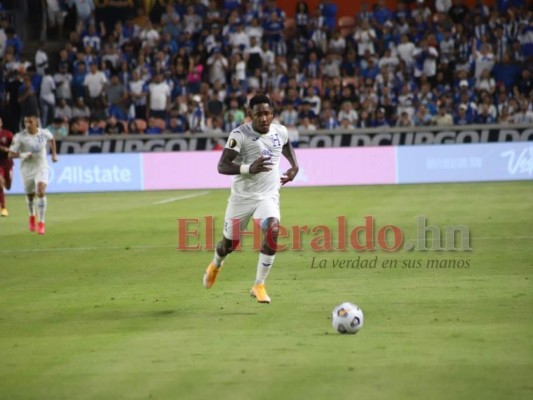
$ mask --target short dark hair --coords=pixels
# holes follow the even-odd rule
[[[252,110],[254,106],[258,104],[268,104],[269,106],[273,106],[272,105],[270,98],[268,96],[261,94],[260,94],[253,96],[249,103],[250,110],[251,108]]]

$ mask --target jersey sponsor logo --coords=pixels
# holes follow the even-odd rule
[[[236,146],[237,142],[236,143],[235,139],[230,139],[229,143],[229,147],[232,148],[234,148]]]

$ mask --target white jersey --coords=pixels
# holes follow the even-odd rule
[[[260,200],[272,196],[277,196],[281,185],[280,180],[280,172],[279,167],[282,154],[282,148],[288,141],[288,132],[286,127],[278,124],[271,124],[268,133],[262,134],[255,131],[252,127],[252,123],[246,123],[233,130],[230,134],[225,147],[236,151],[240,154],[235,160],[236,163],[245,164],[251,164],[261,156],[266,156],[271,157],[272,167],[271,171],[245,175],[238,175],[234,176],[231,192],[233,198],[240,199],[253,199]]]
[[[24,130],[15,135],[11,146],[10,151],[21,153],[32,152],[32,157],[21,159],[20,165],[21,173],[26,176],[31,175],[48,168],[48,165],[46,157],[47,153],[47,145],[48,141],[53,139],[52,133],[47,129],[38,128],[37,134],[33,135]]]

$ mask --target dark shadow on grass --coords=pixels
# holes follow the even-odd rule
[[[217,315],[224,316],[235,316],[254,315],[258,315],[258,313],[256,312],[231,312],[227,313],[221,312]]]
[[[172,315],[176,314],[176,310],[164,310],[160,311],[156,311],[151,313],[155,315],[157,316],[158,315],[164,316],[167,315]]]
[[[86,314],[87,319],[96,320],[94,319],[105,320],[116,320],[114,321],[122,320],[138,318],[156,318],[175,317],[181,314],[187,314],[187,310],[172,309],[174,310],[139,311],[123,311],[117,310],[107,311],[103,311]]]

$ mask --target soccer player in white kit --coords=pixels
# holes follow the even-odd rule
[[[36,221],[34,200],[37,193],[37,232],[41,235],[45,233],[45,217],[47,202],[45,193],[48,180],[47,146],[49,142],[51,143],[52,161],[57,163],[56,143],[53,136],[49,130],[38,128],[38,117],[36,116],[24,116],[24,123],[25,129],[15,135],[13,142],[10,148],[9,155],[10,158],[21,158],[20,169],[29,212],[29,229],[33,232],[36,228]]]
[[[289,140],[286,127],[272,123],[273,115],[273,105],[266,95],[256,95],[250,100],[249,112],[252,122],[241,125],[230,133],[227,143],[218,164],[218,172],[227,175],[235,175],[225,216],[223,238],[216,246],[214,258],[209,265],[204,275],[203,284],[206,289],[213,286],[222,267],[225,257],[236,248],[240,240],[240,234],[246,227],[251,217],[260,221],[263,234],[263,239],[257,266],[256,278],[251,290],[251,296],[261,303],[270,303],[270,298],[267,293],[264,284],[273,264],[276,253],[280,219],[279,192],[281,185],[293,180],[298,172],[298,165],[294,151]],[[291,166],[280,179],[279,167],[282,154],[288,160]]]

